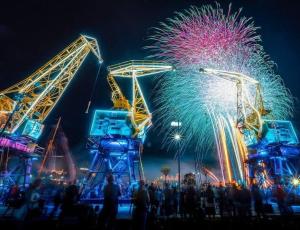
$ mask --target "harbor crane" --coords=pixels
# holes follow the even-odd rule
[[[15,84],[8,88],[0,91],[0,148],[1,152],[0,173],[0,180],[5,181],[9,175],[17,174],[17,172],[9,172],[7,168],[9,156],[14,154],[21,158],[21,165],[27,165],[24,167],[15,167],[20,168],[25,172],[18,173],[24,176],[24,186],[28,185],[31,173],[32,159],[37,153],[40,154],[42,150],[36,143],[42,132],[44,125],[43,123],[60,99],[89,53],[93,53],[100,64],[103,62],[98,44],[96,39],[92,37],[84,35],[80,35],[77,39],[36,71],[20,82]]]

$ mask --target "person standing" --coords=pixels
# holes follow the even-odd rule
[[[189,183],[185,191],[184,199],[184,203],[185,211],[189,218],[191,219],[195,217],[197,197],[196,191],[194,185],[190,184]]]
[[[64,192],[63,182],[60,182],[58,186],[56,188],[55,195],[54,193],[53,200],[53,208],[49,216],[50,220],[51,219],[55,216],[57,211],[62,203]]]
[[[42,180],[38,178],[32,183],[27,191],[26,190],[25,197],[27,209],[27,213],[26,218],[27,220],[31,220],[40,216],[41,216],[42,212],[40,205],[41,195],[40,191]]]
[[[217,190],[217,196],[219,212],[221,218],[223,218],[224,214],[224,210],[226,205],[226,201],[225,190],[223,185],[221,181],[219,184],[219,186]]]
[[[22,206],[24,202],[24,198],[21,193],[20,189],[18,185],[13,185],[10,189],[8,193],[6,198],[5,198],[4,202],[7,207],[2,216],[6,216],[9,212],[12,215],[14,215],[15,210],[18,209]]]
[[[66,188],[62,199],[61,207],[61,211],[59,215],[59,219],[61,223],[64,223],[68,218],[69,217],[75,217],[78,215],[77,210],[76,208],[78,203],[79,197],[79,190],[77,186],[73,184],[70,183]]]
[[[142,180],[141,180],[138,188],[133,197],[133,202],[134,206],[132,220],[133,218],[134,229],[142,230],[146,229],[146,225],[148,209],[150,202],[149,194],[146,188],[145,187],[145,182]]]
[[[242,216],[246,217],[250,217],[252,216],[251,205],[252,201],[251,196],[251,191],[244,185],[242,185],[241,188],[241,204]]]
[[[165,183],[164,196],[164,214],[167,218],[168,217],[172,214],[172,189],[171,191],[170,187],[168,183]]]
[[[211,186],[212,185],[208,185],[208,186],[205,193],[206,203],[206,213],[209,219],[212,217],[213,218],[215,218],[215,197],[214,192]]]
[[[286,194],[284,190],[282,185],[278,184],[280,185],[277,185],[275,193],[275,196],[277,200],[278,209],[279,209],[281,215],[283,215],[287,214],[286,196]]]
[[[254,202],[254,206],[255,212],[257,217],[260,218],[265,216],[263,204],[263,199],[260,188],[259,187],[257,184],[253,184],[251,190],[252,195]]]
[[[99,221],[102,226],[103,229],[113,229],[118,211],[118,199],[121,194],[120,189],[118,185],[114,183],[114,178],[112,174],[109,174],[106,179],[107,179],[107,184],[104,186],[103,191],[104,199],[103,203],[103,207],[100,213],[100,221]]]

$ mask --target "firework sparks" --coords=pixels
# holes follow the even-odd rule
[[[263,99],[265,107],[272,110],[272,118],[284,119],[292,115],[293,101],[289,92],[285,87],[280,76],[275,73],[274,69],[275,65],[269,58],[260,44],[261,40],[253,21],[251,18],[241,17],[241,9],[233,13],[230,5],[227,13],[217,4],[214,6],[192,7],[181,13],[177,12],[175,16],[160,24],[160,28],[155,28],[153,34],[150,38],[151,45],[147,47],[152,53],[151,57],[164,60],[176,66],[176,71],[169,73],[158,81],[157,87],[158,95],[156,102],[158,107],[157,112],[164,133],[172,133],[171,122],[175,119],[182,122],[181,132],[184,137],[182,141],[185,148],[191,145],[202,151],[209,148],[214,142],[216,134],[212,125],[211,110],[218,117],[234,119],[236,115],[237,93],[236,83],[223,79],[210,77],[198,72],[200,67],[238,72],[250,76],[259,81],[262,89]],[[245,85],[249,98],[253,97],[254,90],[249,86]],[[166,144],[170,135],[166,135]]]

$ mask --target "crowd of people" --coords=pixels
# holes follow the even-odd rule
[[[276,200],[280,214],[283,215],[288,215],[292,214],[292,210],[287,203],[287,194],[281,185],[275,186],[271,195],[265,196],[265,193],[255,183],[249,188],[245,186],[234,183],[223,185],[221,182],[218,186],[207,183],[202,183],[199,188],[193,183],[186,183],[182,185],[180,190],[175,186],[165,183],[161,186],[154,183],[146,184],[145,181],[140,181],[137,187],[131,191],[131,199],[130,210],[132,218],[132,225],[133,229],[146,229],[146,223],[154,224],[162,218],[176,218],[192,220],[234,217],[245,218],[252,217],[263,219],[268,213],[272,213],[272,205],[268,203],[270,196]],[[42,189],[42,180],[36,179],[24,193],[17,186],[13,186],[5,199],[6,209],[3,216],[11,215],[20,220],[29,221],[46,216],[50,219],[58,219],[61,224],[68,222],[86,224],[91,224],[100,225],[102,229],[113,229],[115,224],[119,206],[119,198],[121,195],[120,187],[115,183],[113,175],[109,174],[107,177],[107,182],[103,189],[103,206],[93,206],[86,204],[80,202],[80,189],[74,184],[65,185],[61,184],[56,185],[55,189],[51,189],[50,203],[52,204],[50,209],[44,207],[49,203],[43,194]]]
[[[206,183],[202,184],[198,189],[194,184],[184,184],[179,193],[176,186],[172,187],[167,183],[162,188],[152,183],[149,186],[145,185],[149,195],[149,209],[151,214],[155,216],[190,218],[198,218],[200,217],[215,218],[217,214],[220,217],[245,217],[256,216],[259,218],[263,218],[267,213],[271,213],[274,211],[271,204],[269,203],[271,196],[277,204],[280,214],[283,215],[291,214],[292,210],[289,206],[287,200],[287,194],[281,185],[278,185],[273,188],[272,193],[267,194],[256,184],[254,184],[249,188],[243,185],[239,185],[235,183],[228,184],[225,186],[221,183],[217,186]]]

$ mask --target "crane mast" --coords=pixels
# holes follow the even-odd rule
[[[173,67],[162,62],[156,61],[134,60],[129,61],[107,67],[109,72],[107,79],[109,84],[112,91],[112,99],[115,109],[120,110],[126,110],[132,112],[131,121],[135,131],[133,135],[135,137],[140,133],[144,131],[144,129],[151,126],[151,114],[149,110],[138,81],[138,78],[170,71],[174,68]],[[115,79],[115,77],[128,78],[132,80],[132,100],[131,105],[128,101],[122,92],[120,88]]]
[[[107,80],[112,91],[112,93],[111,98],[115,109],[128,110],[128,111],[130,110],[130,106],[129,102],[123,94],[113,75],[109,74],[107,78]]]
[[[5,118],[1,125],[5,133],[10,134],[14,133],[27,121],[31,121],[31,127],[35,127],[41,129],[41,125],[59,100],[81,65],[89,53],[91,52],[96,56],[101,64],[102,60],[97,40],[91,37],[82,35],[43,66],[22,81],[4,90],[0,91],[0,116]],[[9,123],[4,126],[4,122]]]
[[[270,113],[270,111],[265,109],[262,97],[260,83],[256,80],[244,74],[236,72],[219,70],[207,68],[200,68],[200,72],[213,77],[219,77],[231,81],[235,83],[237,88],[237,119],[236,123],[237,127],[241,130],[245,128],[250,129],[255,131],[258,137],[261,137],[262,129],[263,122],[261,117],[266,115]],[[245,84],[249,84],[254,85],[255,89],[255,100],[252,104],[249,96],[244,88]]]
[[[87,146],[93,156],[83,188],[82,199],[89,199],[91,192],[96,190],[97,185],[101,187],[105,185],[105,179],[108,174],[114,175],[121,188],[122,199],[131,201],[131,187],[138,181],[144,179],[144,173],[141,156],[143,149],[143,145],[146,135],[147,128],[151,127],[151,115],[138,80],[138,78],[166,72],[172,70],[172,66],[166,64],[162,62],[152,61],[139,61],[133,60],[114,65],[108,67],[108,74],[107,79],[112,92],[111,99],[114,105],[114,109],[100,109],[95,111],[92,122]],[[131,83],[131,92],[132,97],[130,101],[125,96],[115,78],[129,79]],[[99,199],[103,199],[103,191],[97,194]]]

